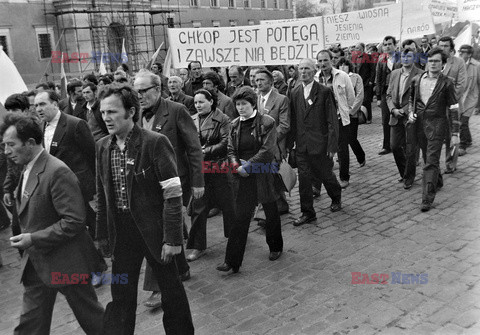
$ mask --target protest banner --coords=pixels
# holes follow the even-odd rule
[[[480,22],[480,0],[459,0],[458,5],[458,15],[459,21],[461,21]]]
[[[402,29],[400,37],[402,41],[408,39],[413,39],[422,37],[425,35],[436,34],[433,18],[429,10],[423,11],[418,7],[416,7],[404,4],[403,6],[402,25],[401,24]]]
[[[172,63],[175,68],[186,67],[192,61],[200,61],[204,67],[221,67],[235,65],[275,65],[296,64],[303,58],[315,58],[317,53],[324,48],[322,23],[320,18],[311,18],[306,20],[266,25],[260,25],[229,27],[203,28],[168,28],[169,41],[172,52]]]
[[[390,5],[363,10],[330,15],[324,16],[325,44],[327,46],[340,43],[343,46],[349,46],[354,45],[360,42],[367,43],[377,43],[381,41],[384,36],[390,35],[399,37],[402,13],[402,8],[401,4]]]

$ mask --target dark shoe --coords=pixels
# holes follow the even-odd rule
[[[205,250],[202,250],[194,249],[190,254],[186,256],[186,260],[189,262],[191,262],[196,260],[205,255]]]
[[[398,181],[399,183],[404,182],[404,178],[399,178]]]
[[[379,155],[385,155],[391,153],[391,150],[386,149],[382,149],[378,154]]]
[[[279,215],[284,215],[289,213],[289,209],[287,208],[288,209],[280,210],[279,211]]]
[[[269,260],[272,261],[274,261],[281,257],[282,251],[277,251],[279,252],[270,252],[269,256]]]
[[[103,283],[103,272],[99,277],[97,274],[93,273],[92,276],[92,286],[95,288],[99,288]]]
[[[218,208],[212,208],[209,212],[207,217],[210,218],[215,216],[219,214],[220,213],[220,209]]]
[[[413,181],[409,181],[405,180],[404,185],[404,189],[408,190],[409,189],[413,186]]]
[[[332,202],[331,206],[330,207],[331,212],[336,212],[342,209],[341,202]]]
[[[430,210],[432,206],[432,204],[426,201],[423,201],[421,206],[421,210],[422,212],[426,212]]]
[[[460,148],[458,154],[460,156],[464,156],[466,153],[466,149]]]
[[[341,188],[344,189],[348,187],[349,185],[349,181],[340,180],[339,185],[340,183]]]
[[[239,269],[238,267],[236,268],[233,267],[226,263],[224,263],[222,264],[217,266],[216,269],[219,271],[225,272],[229,272],[231,269],[233,273],[238,273]]]
[[[444,173],[447,174],[453,174],[456,170],[457,169],[453,169],[449,168],[445,170]]]
[[[313,193],[313,197],[314,199],[320,197],[321,193],[320,190],[319,190],[314,187],[312,189]]]
[[[185,281],[189,280],[191,277],[190,271],[188,269],[186,272],[180,275],[179,274],[179,278],[180,278],[182,282]]]
[[[155,292],[155,290],[145,303],[144,301],[144,306],[151,308],[157,308],[161,307],[162,304],[161,299],[161,293],[159,292]]]
[[[302,225],[316,220],[316,216],[310,216],[302,215],[300,218],[296,219],[293,223],[294,226],[300,226]]]
[[[359,163],[359,167],[364,167],[366,163],[366,158],[363,162]]]
[[[266,221],[262,219],[259,219],[257,223],[258,226],[264,229],[265,229],[266,225]]]

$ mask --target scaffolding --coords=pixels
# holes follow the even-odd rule
[[[56,22],[56,35],[62,37],[57,42],[58,50],[66,54],[71,61],[64,64],[65,70],[71,77],[99,71],[100,55],[104,54],[103,60],[107,69],[114,72],[126,57],[122,53],[122,46],[125,45],[130,71],[137,71],[146,65],[157,48],[164,41],[161,54],[165,56],[167,49],[167,26],[173,27],[174,19],[179,11],[179,5],[174,9],[169,0],[164,8],[161,2],[155,5],[152,0],[100,0],[59,0],[53,2],[54,11],[48,13],[45,8],[45,15],[54,15]]]

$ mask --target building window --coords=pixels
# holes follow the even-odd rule
[[[237,26],[237,20],[230,20],[230,26]]]
[[[12,59],[13,59],[13,53],[11,48],[11,44],[10,37],[9,29],[0,29],[0,44],[3,48],[3,50],[6,54],[8,56]]]
[[[215,8],[219,7],[219,5],[218,0],[210,0],[210,6]]]
[[[273,7],[274,9],[278,9],[279,7],[278,0],[273,0]]]
[[[285,9],[290,9],[290,4],[289,0],[285,0]]]
[[[253,20],[248,20],[248,24],[251,25],[255,25],[255,21]]]
[[[266,7],[266,0],[261,0],[260,3],[262,9],[265,9]]]
[[[202,21],[198,21],[199,20],[195,21],[192,21],[192,24],[194,28],[200,28],[202,25]]]
[[[235,8],[236,4],[235,1],[237,0],[228,0],[228,7],[231,8]]]
[[[220,21],[216,20],[213,20],[212,22],[212,26],[215,27],[219,27],[220,25]]]
[[[198,7],[198,0],[190,0],[190,6],[193,7]]]
[[[40,59],[47,59],[51,58],[52,49],[53,41],[53,30],[50,28],[36,28],[37,41],[38,43],[38,48]]]
[[[244,0],[244,8],[250,8],[250,0]]]

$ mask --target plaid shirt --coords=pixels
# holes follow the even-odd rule
[[[127,166],[126,162],[127,150],[128,143],[132,135],[133,131],[131,131],[127,136],[125,143],[125,150],[122,151],[117,144],[115,135],[113,137],[110,145],[111,155],[111,171],[114,189],[115,201],[117,209],[124,211],[130,210],[128,199],[126,173]]]

